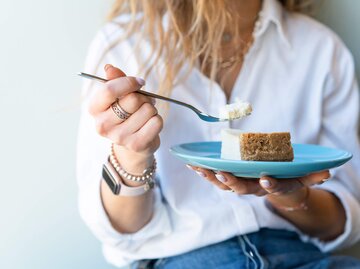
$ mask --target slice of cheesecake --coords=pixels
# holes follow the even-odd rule
[[[221,158],[226,159],[253,161],[292,161],[294,157],[293,149],[291,145],[291,138],[289,132],[259,133],[251,133],[233,129],[223,129],[221,132],[222,141],[221,152]]]

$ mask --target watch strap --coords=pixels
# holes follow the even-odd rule
[[[142,185],[137,187],[132,187],[125,185],[121,177],[117,172],[108,159],[107,162],[103,165],[103,169],[102,174],[103,178],[111,190],[115,195],[124,196],[139,196],[145,193],[154,187],[154,181],[152,180],[148,181]]]

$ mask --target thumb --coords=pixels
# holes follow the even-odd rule
[[[106,73],[106,78],[109,80],[113,80],[113,79],[126,76],[126,75],[123,71],[118,68],[115,67],[110,64],[106,64],[104,67],[104,69]]]
[[[278,187],[275,180],[270,177],[264,177],[260,178],[259,182],[262,188],[268,192],[269,193],[273,193],[279,191],[275,188]]]
[[[271,194],[283,194],[300,188],[304,186],[299,180],[281,179],[276,179],[271,177],[265,176],[261,178],[260,178],[259,182],[262,188],[266,191]]]

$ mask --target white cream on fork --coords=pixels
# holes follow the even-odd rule
[[[219,118],[222,120],[231,120],[240,119],[245,117],[251,114],[252,110],[252,107],[250,103],[239,100],[241,99],[236,98],[234,103],[229,104],[219,108]]]

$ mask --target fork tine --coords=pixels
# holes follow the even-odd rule
[[[209,122],[218,122],[222,121],[220,119],[209,115],[204,113],[197,113],[198,116],[203,120]]]

